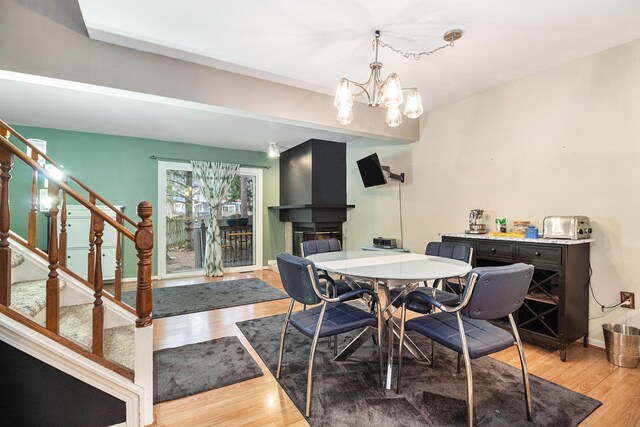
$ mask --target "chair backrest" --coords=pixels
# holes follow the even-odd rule
[[[314,284],[309,277],[308,266],[312,266],[315,283],[319,282],[317,271],[315,265],[312,261],[286,253],[281,253],[277,258],[277,264],[283,285],[288,295],[295,300],[303,304],[307,304],[311,305],[320,303],[321,301],[314,290]]]
[[[425,252],[425,255],[438,256],[457,260],[469,263],[471,260],[471,248],[465,245],[446,242],[428,242]]]
[[[340,251],[342,250],[341,245],[339,240],[334,238],[330,238],[331,239],[311,240],[302,242],[301,245],[302,254],[304,257],[315,254],[320,253]]]
[[[478,274],[477,279],[469,301],[461,313],[468,318],[486,320],[500,319],[518,310],[523,303],[531,282],[534,269],[532,265],[519,263],[510,265],[493,267],[476,267],[469,274]]]

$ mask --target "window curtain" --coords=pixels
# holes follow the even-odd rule
[[[204,265],[204,271],[206,276],[223,276],[221,241],[217,215],[219,205],[223,200],[232,181],[237,174],[240,165],[227,163],[196,161],[191,161],[194,177],[200,181],[202,192],[209,206],[210,212],[209,222],[207,231],[205,256]]]

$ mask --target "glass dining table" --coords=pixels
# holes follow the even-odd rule
[[[396,287],[404,287],[398,298],[403,298],[406,294],[415,289],[424,281],[462,276],[468,273],[472,268],[470,264],[452,259],[426,255],[407,253],[360,251],[338,251],[311,255],[307,257],[315,263],[317,268],[338,275],[344,276],[351,287],[356,288],[359,283],[367,283],[379,294],[384,295],[384,303],[383,314],[385,320],[388,345],[388,355],[385,387],[391,389],[394,352],[394,336],[399,336],[399,328],[393,318],[393,314],[396,310],[390,298],[390,289]],[[375,328],[368,327],[349,343],[333,360],[344,361],[369,339],[374,336]],[[429,361],[428,357],[406,336],[404,346],[418,360]]]

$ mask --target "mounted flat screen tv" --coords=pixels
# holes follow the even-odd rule
[[[376,152],[370,155],[357,161],[358,168],[365,188],[385,184],[387,183]]]

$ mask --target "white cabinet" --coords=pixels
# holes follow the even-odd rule
[[[90,211],[81,205],[67,205],[67,267],[80,276],[87,279],[88,265],[89,238],[91,225],[91,216]],[[110,225],[105,223],[102,248],[102,267],[104,280],[112,280],[115,278],[117,231]],[[113,219],[116,219],[116,214],[107,207],[98,205],[97,207]],[[122,210],[122,206],[115,206],[120,210]]]

